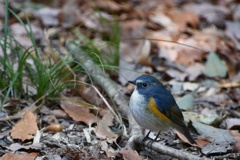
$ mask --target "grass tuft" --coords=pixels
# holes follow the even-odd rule
[[[27,100],[29,97],[35,101],[48,97],[55,96],[59,95],[69,84],[67,84],[66,79],[73,72],[65,70],[74,60],[63,59],[59,58],[59,61],[54,63],[52,59],[42,53],[41,52],[35,40],[34,35],[32,31],[31,24],[27,16],[26,17],[27,22],[25,24],[18,15],[12,10],[8,6],[8,1],[5,2],[6,14],[4,29],[4,35],[2,39],[0,39],[0,46],[4,54],[0,58],[0,70],[1,74],[0,83],[0,111],[8,99],[19,99],[23,98]],[[29,38],[30,38],[32,43],[32,47],[28,48],[21,45],[13,36],[8,29],[8,13],[12,14],[25,29]],[[53,54],[58,55],[55,53],[51,53]]]

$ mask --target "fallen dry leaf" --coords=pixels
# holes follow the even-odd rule
[[[78,92],[81,96],[82,97],[88,102],[94,105],[99,106],[103,104],[103,100],[101,99],[96,91],[93,87],[87,87],[83,88],[80,88],[77,90]]]
[[[164,58],[173,62],[176,62],[177,64],[181,64],[185,66],[188,66],[193,64],[197,61],[201,61],[205,56],[205,52],[188,46],[197,46],[199,42],[194,39],[192,38],[185,39],[187,38],[180,38],[177,40],[173,40],[173,36],[171,39],[171,35],[168,35],[166,40],[171,41],[172,41],[172,43],[165,41],[164,42],[161,38],[163,35],[167,35],[167,33],[157,33],[153,33],[151,36],[156,39],[162,40],[163,41],[157,41],[156,43],[159,49],[159,53],[158,53],[160,58]]]
[[[200,63],[195,63],[191,65],[186,68],[186,72],[188,75],[188,79],[191,81],[193,81],[199,76],[203,73],[204,65]]]
[[[227,129],[234,130],[240,130],[240,119],[238,118],[227,118],[225,121],[227,125]]]
[[[210,143],[209,142],[203,139],[195,139],[195,143],[196,142],[198,147],[201,148],[202,148],[206,145]]]
[[[193,110],[194,102],[194,97],[192,93],[188,94],[187,94],[180,98],[177,102],[178,105],[181,110],[189,111]]]
[[[169,76],[175,79],[180,81],[184,81],[187,76],[187,74],[179,71],[175,69],[168,69],[166,72]]]
[[[135,78],[141,75],[141,73],[137,72],[133,72],[131,71],[135,70],[136,66],[135,64],[129,63],[121,59],[120,58],[119,65],[118,79],[121,84],[126,85],[128,82],[128,80],[137,79]],[[131,84],[130,86],[132,86]]]
[[[59,22],[65,27],[69,27],[73,25],[77,22],[77,18],[81,16],[79,16],[78,15],[80,12],[81,14],[80,9],[78,6],[78,1],[76,0],[72,0],[70,1],[66,1],[64,5],[60,11],[59,16],[58,14]],[[82,16],[84,15],[80,15]]]
[[[61,104],[60,105],[67,114],[76,121],[80,121],[86,123],[88,125],[92,125],[90,124],[95,123],[99,121],[99,118],[92,113],[90,113],[90,109],[86,106],[80,103],[76,103],[79,101],[80,97],[64,97],[62,96]]]
[[[202,61],[205,56],[205,52],[204,50],[200,50],[202,48],[196,47],[200,49],[198,50],[198,49],[185,46],[184,45],[194,46],[192,47],[198,46],[198,41],[196,39],[192,38],[180,38],[176,41],[181,44],[183,45],[176,45],[175,43],[175,48],[178,54],[177,56],[176,63],[182,64],[186,66],[192,65],[197,61]]]
[[[238,130],[231,130],[229,131],[234,138],[236,142],[235,145],[239,152],[240,150],[240,134]]]
[[[105,114],[101,120],[99,121],[96,131],[96,136],[101,139],[107,139],[107,141],[111,143],[112,142],[116,140],[118,136],[118,135],[113,132],[109,127],[113,125],[113,121],[114,117],[110,111],[109,112]]]
[[[194,12],[190,11],[186,11],[186,12],[178,10],[174,9],[176,10],[171,10],[167,11],[166,15],[172,20],[172,22],[176,24],[179,30],[184,30],[187,25],[191,25],[194,29],[195,28],[198,26],[199,21],[197,16]]]
[[[219,6],[208,3],[195,4],[191,3],[186,5],[185,4],[184,10],[189,11],[195,12],[200,18],[200,25],[199,25],[201,28],[206,27],[210,25],[214,25],[219,28],[224,29],[225,27],[225,19],[229,13],[230,12],[229,8],[224,6],[224,5]]]
[[[128,148],[122,148],[120,152],[123,156],[124,160],[143,160],[143,159],[138,153],[136,150],[132,150],[129,146]]]
[[[45,27],[54,26],[60,25],[59,24],[58,16],[60,11],[58,10],[60,9],[58,9],[47,7],[40,9],[35,13],[36,17],[40,19],[42,23]]]
[[[191,145],[200,147],[202,144],[200,145],[199,146],[197,141],[196,140],[197,145],[195,144],[191,144],[183,134],[176,130],[175,131],[176,133],[180,139],[186,143],[190,144]]]
[[[112,145],[105,141],[100,141],[101,148],[104,152],[105,150],[105,152],[107,156],[108,157],[112,159],[114,159],[117,155],[118,153],[119,155],[119,151],[112,148],[111,146]]]
[[[134,40],[130,41],[122,42],[120,48],[120,54],[121,58],[127,62],[133,62],[145,65],[151,65],[151,60],[149,54],[150,56],[150,50],[151,44],[149,40]],[[132,54],[129,54],[130,53]]]
[[[108,11],[109,12],[113,12],[128,11],[131,9],[132,9],[132,7],[131,3],[127,3],[121,2],[123,3],[118,3],[114,1],[110,0],[107,0],[102,3],[103,1],[101,0],[94,0],[96,1],[92,1],[92,3],[89,3],[94,7],[98,6],[96,7],[100,10]],[[90,0],[89,2],[91,2]]]
[[[22,141],[31,139],[36,135],[38,128],[36,118],[34,114],[32,112],[26,111],[23,116],[21,120],[12,128],[11,133],[11,137],[14,139],[18,139],[22,140]]]
[[[136,64],[137,63],[150,66],[152,64],[150,55],[151,45],[150,41],[149,40],[145,40],[143,45],[140,50],[139,55],[137,59],[137,60]]]
[[[151,21],[159,25],[163,26],[169,30],[170,31],[176,31],[178,29],[175,23],[173,23],[171,19],[165,14],[164,14],[162,10],[158,11],[160,10],[156,10],[154,14],[151,14],[153,15],[149,17]]]
[[[198,25],[199,21],[198,17],[194,12],[190,11],[183,11],[175,8],[169,9],[168,7],[164,7],[161,5],[156,9],[155,9],[153,13],[149,16],[150,20],[157,24],[158,24],[165,27],[166,30],[173,32],[177,32],[182,31],[189,25],[194,28],[196,28]]]
[[[209,143],[202,148],[202,152],[207,155],[212,154],[221,154],[229,152],[229,151],[234,149],[234,146],[231,144],[234,144],[236,141],[232,135],[230,134],[228,130],[221,129],[210,126],[194,121],[192,121],[192,123],[194,127],[201,136],[203,140],[204,139],[207,140],[212,143]]]
[[[206,61],[204,72],[203,72],[206,76],[211,77],[226,77],[228,69],[226,65],[215,52],[210,52],[207,58],[207,63]]]
[[[24,46],[29,47],[31,47],[33,45],[31,40],[30,39],[26,30],[27,29],[29,33],[30,27],[28,26],[23,27],[25,26],[23,26],[19,23],[15,23],[10,26],[10,29],[13,34],[18,42]],[[43,33],[42,29],[39,26],[35,25],[32,24],[31,27],[32,34],[33,34],[36,40],[42,39],[44,34]]]
[[[35,158],[40,154],[36,152],[31,152],[33,153],[25,154],[18,154],[6,153],[2,158],[1,156],[0,160],[35,160]]]
[[[143,37],[144,35],[144,28],[146,24],[146,22],[142,20],[139,20],[135,19],[133,20],[128,20],[123,22],[125,23],[120,23],[122,30],[124,31],[121,36],[124,38],[128,38],[127,39],[136,37],[140,38],[138,37]],[[121,43],[125,43],[124,42],[123,40],[122,42],[119,44],[122,45]],[[120,48],[120,56],[121,54],[121,47]],[[127,54],[132,53],[130,52],[126,53],[124,54]],[[134,41],[135,40],[131,40],[130,42]],[[141,39],[140,41],[142,41]],[[125,41],[126,42],[128,41]]]

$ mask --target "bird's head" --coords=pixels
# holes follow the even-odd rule
[[[149,93],[149,91],[154,91],[157,87],[158,89],[164,86],[163,85],[163,84],[154,77],[153,76],[145,75],[141,75],[143,76],[139,76],[136,80],[132,81],[128,81],[128,82],[133,84],[134,86],[135,84],[135,91],[136,89],[139,93],[140,94],[145,94]],[[152,93],[154,92],[150,92]]]

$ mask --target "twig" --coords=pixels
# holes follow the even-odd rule
[[[211,160],[208,158],[200,157],[189,153],[182,150],[178,150],[156,142],[152,142],[152,140],[148,139],[144,141],[143,144],[146,147],[148,147],[157,152],[168,155],[172,157],[179,158],[177,159],[192,160]],[[148,145],[151,144],[150,146]]]

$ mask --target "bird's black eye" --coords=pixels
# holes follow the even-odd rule
[[[146,83],[142,83],[142,87],[144,87],[144,88],[148,86],[148,84]]]

